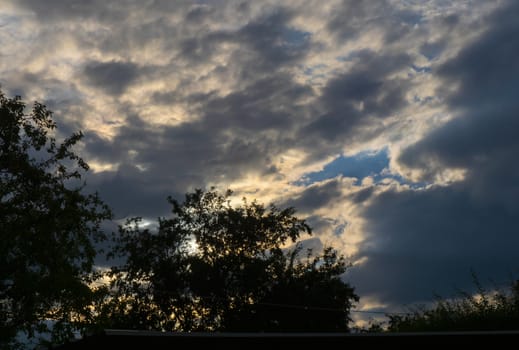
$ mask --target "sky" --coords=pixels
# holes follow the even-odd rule
[[[329,244],[348,256],[353,264],[344,277],[361,296],[360,311],[401,311],[405,306],[428,302],[437,294],[445,296],[473,288],[471,272],[477,274],[482,284],[500,285],[519,275],[519,136],[519,59],[519,1],[478,0],[272,1],[215,1],[0,0],[0,83],[7,96],[21,95],[24,100],[44,102],[53,112],[62,137],[81,129],[85,136],[77,151],[92,167],[86,178],[88,188],[97,191],[113,209],[118,220],[135,215],[152,220],[169,214],[168,195],[181,199],[185,193],[196,188],[232,189],[236,196],[296,208],[299,217],[306,218],[315,231],[308,245],[318,248]]]

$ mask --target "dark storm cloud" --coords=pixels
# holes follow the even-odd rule
[[[105,0],[48,0],[44,1],[34,0],[17,0],[16,5],[24,7],[31,10],[36,14],[38,19],[43,22],[51,22],[90,18],[94,18],[100,20],[123,20],[125,11],[119,6],[109,5]]]
[[[144,210],[138,215],[150,215],[163,213],[166,195],[182,193],[187,190],[196,187],[204,188],[208,182],[219,180],[230,180],[239,178],[252,169],[270,173],[269,154],[270,142],[266,139],[249,139],[238,136],[226,135],[226,129],[207,129],[202,121],[182,124],[178,126],[153,127],[135,116],[124,126],[120,128],[116,137],[109,141],[104,141],[93,135],[86,138],[86,151],[103,161],[119,162],[119,169],[116,174],[110,173],[99,173],[91,176],[92,186],[96,186],[111,194],[105,199],[117,209],[117,215],[124,215],[137,205]],[[142,207],[139,203],[141,194],[147,199]]]
[[[109,61],[111,62],[98,62],[94,61],[86,64],[83,70],[83,74],[86,80],[93,86],[104,90],[110,94],[114,95],[118,95],[124,92],[127,87],[138,77],[139,68],[136,64],[129,62]]]
[[[304,118],[306,113],[301,106],[303,100],[314,96],[314,92],[310,87],[294,82],[290,75],[282,73],[274,76],[270,75],[258,80],[254,81],[242,90],[231,93],[223,97],[214,97],[208,100],[203,106],[206,122],[214,128],[234,128],[246,133],[250,132],[255,133],[269,129],[277,130],[281,133],[292,130],[299,121]]]
[[[210,74],[224,81],[230,76],[238,81],[240,88],[225,95],[217,91],[198,93],[185,93],[204,78],[182,80],[175,90],[155,92],[151,97],[154,102],[165,105],[182,101],[199,116],[199,120],[161,129],[150,128],[143,119],[138,118],[119,129],[117,136],[105,145],[92,137],[86,149],[101,160],[125,165],[140,164],[147,170],[140,171],[136,168],[126,174],[119,171],[120,180],[110,186],[115,191],[139,193],[152,184],[148,191],[161,200],[169,190],[181,192],[188,188],[222,180],[230,181],[250,172],[270,177],[275,169],[273,163],[277,156],[288,148],[302,148],[310,152],[315,160],[331,152],[339,152],[348,137],[367,137],[355,133],[359,126],[367,126],[379,119],[389,116],[404,105],[408,82],[391,76],[411,65],[412,61],[407,54],[377,53],[368,50],[360,51],[347,59],[355,63],[351,70],[329,81],[320,95],[311,87],[295,80],[284,68],[289,68],[303,60],[311,48],[309,34],[292,29],[290,22],[294,15],[291,10],[280,8],[265,12],[235,30],[206,32],[203,25],[214,19],[216,9],[206,7],[187,12],[190,19],[197,18],[201,21],[199,32],[187,30],[188,35],[179,41],[179,59],[192,67],[205,64],[214,57],[223,44],[237,44],[231,54],[232,65],[216,66]],[[106,83],[112,94],[120,93],[143,72],[135,65],[110,65],[95,69],[93,76],[100,76],[98,85],[102,87]],[[310,188],[307,196],[297,201],[297,207],[310,210],[328,204],[334,196],[327,188],[317,188]],[[117,201],[121,207],[130,208],[131,200]],[[111,174],[104,174],[101,178],[112,181]],[[155,207],[148,204],[147,211],[151,213]],[[331,181],[327,186],[334,184],[337,192],[340,186]],[[140,181],[141,177],[150,178],[149,182]],[[131,148],[133,156],[127,155]]]
[[[282,204],[282,206],[290,206],[295,208],[302,213],[310,213],[318,209],[325,207],[334,201],[338,201],[342,195],[343,184],[340,179],[333,179],[324,183],[320,183],[312,185],[304,189],[302,193],[295,197],[290,199]]]
[[[179,199],[181,192],[175,190],[174,186],[168,187],[155,183],[156,178],[152,176],[148,176],[137,168],[126,163],[118,169],[117,173],[105,172],[87,175],[87,180],[89,188],[94,189],[100,193],[102,199],[113,209],[115,217],[118,220],[137,216],[151,219],[155,219],[160,216],[165,216],[169,213],[171,208],[167,201],[167,196],[172,196]]]
[[[352,279],[359,285],[359,293],[376,293],[388,302],[411,302],[429,299],[433,292],[452,294],[455,287],[470,290],[470,272],[471,268],[485,283],[491,278],[497,281],[505,281],[511,276],[517,277],[519,273],[519,255],[516,248],[519,243],[519,213],[517,180],[519,176],[519,139],[517,135],[519,102],[514,93],[519,90],[519,63],[513,58],[519,56],[519,42],[515,39],[519,33],[519,22],[515,19],[519,9],[518,2],[508,2],[506,7],[497,11],[483,22],[489,29],[451,60],[442,65],[437,71],[445,86],[458,86],[453,94],[448,88],[440,90],[456,117],[404,151],[398,160],[407,167],[427,170],[425,175],[430,179],[447,168],[459,168],[467,170],[464,180],[447,186],[437,186],[417,191],[388,191],[376,197],[364,213],[370,235],[361,249],[361,254],[368,258],[367,262],[353,272]]]
[[[167,105],[171,104],[175,102],[179,102],[181,101],[179,92],[175,91],[158,91],[153,93],[151,97],[152,103],[159,105]]]
[[[354,193],[346,197],[353,202],[353,203],[358,204],[365,202],[367,200],[373,195],[374,191],[374,187],[367,187]]]
[[[135,192],[134,200],[138,200],[138,194],[142,192],[155,193],[155,198],[165,198],[169,191],[181,192],[194,187],[203,187],[209,182],[235,180],[251,172],[265,176],[273,176],[276,169],[272,163],[275,157],[294,142],[294,131],[302,120],[309,117],[306,99],[313,98],[315,93],[311,87],[296,82],[289,73],[275,71],[302,57],[307,38],[304,34],[292,30],[287,26],[290,16],[286,10],[276,9],[254,19],[244,26],[232,31],[220,31],[206,32],[202,26],[199,32],[191,32],[179,42],[179,58],[191,67],[201,64],[207,64],[223,43],[239,44],[233,56],[237,60],[233,65],[217,66],[210,74],[224,81],[232,74],[243,87],[223,96],[219,91],[187,93],[204,78],[199,76],[195,80],[183,79],[175,90],[155,92],[150,96],[153,102],[163,105],[174,103],[186,103],[190,111],[198,115],[200,119],[173,126],[165,126],[158,129],[149,125],[142,118],[134,117],[119,129],[115,138],[109,142],[94,135],[87,137],[87,150],[94,158],[104,162],[117,162],[121,165],[116,182],[112,173],[95,174],[97,186],[110,189],[110,197],[117,198],[116,192],[124,193],[122,199]],[[84,70],[84,76],[89,78],[90,84],[106,90],[113,95],[120,94],[139,77],[145,74],[157,74],[161,70],[166,74],[176,68],[144,69],[134,64],[123,62],[104,63],[94,62],[88,64]],[[211,21],[215,11],[211,8],[190,11],[188,17],[202,17],[203,21]],[[114,199],[123,213],[132,206],[131,201]],[[147,205],[143,214],[151,213],[159,206]],[[136,163],[146,170],[138,170]]]
[[[343,0],[336,7],[333,12],[334,16],[330,20],[327,25],[329,30],[342,40],[349,40],[354,39],[368,28],[372,28],[371,24],[380,20],[382,15],[389,13],[391,10],[386,1],[374,1],[370,2],[366,1]]]
[[[159,148],[161,144],[161,132],[152,128],[138,117],[134,116],[129,118],[128,123],[120,128],[117,138],[108,141],[94,133],[85,133],[84,142],[86,152],[91,155],[92,160],[119,164],[116,172],[109,171],[87,174],[87,181],[90,188],[94,188],[101,193],[103,198],[114,210],[117,219],[133,216],[155,217],[166,214],[168,208],[165,198],[169,195],[176,195],[174,186],[167,186],[168,176],[172,176],[171,172],[155,174],[140,170],[136,165],[147,166],[142,161],[137,152]]]
[[[31,90],[39,87],[44,86],[52,97],[44,101],[46,106],[51,110],[60,114],[67,109],[70,105],[76,104],[81,102],[81,95],[74,82],[67,82],[54,78],[28,72],[21,72],[13,74],[12,79],[7,91],[9,95],[13,96],[18,95],[24,97],[30,94]]]
[[[179,47],[181,51],[181,56],[187,61],[191,64],[196,64],[194,63],[202,64],[206,63],[212,56],[214,54],[217,47],[222,41],[222,35],[217,35],[211,34],[204,37],[191,37],[184,39],[179,43]]]
[[[366,136],[352,133],[362,125],[376,124],[377,119],[390,116],[406,104],[405,95],[410,86],[410,82],[397,78],[389,78],[392,74],[410,66],[412,61],[407,54],[381,54],[365,50],[349,58],[355,63],[351,70],[328,81],[319,102],[326,112],[316,117],[302,129],[301,136],[303,141],[308,134],[316,137],[324,143],[338,143],[342,145],[346,137],[352,138]]]
[[[368,257],[367,262],[352,272],[351,278],[360,287],[359,292],[368,295],[374,292],[386,302],[409,303],[430,299],[435,291],[449,297],[454,292],[456,287],[471,289],[471,270],[477,273],[485,284],[492,278],[497,281],[507,281],[510,275],[519,274],[518,254],[515,248],[519,242],[519,224],[516,219],[518,212],[510,213],[502,203],[488,203],[485,198],[475,199],[465,184],[447,187],[436,187],[426,191],[386,192],[378,196],[366,210],[364,216],[367,221],[366,230],[372,233],[361,247],[362,254]]]
[[[231,44],[236,45],[230,61],[234,64],[229,68],[237,69],[236,75],[245,81],[249,81],[262,75],[295,64],[305,58],[310,46],[310,34],[299,31],[291,27],[289,23],[293,15],[290,9],[278,7],[268,11],[254,18],[243,26],[233,30],[222,30],[209,32],[202,30],[196,30],[189,36],[180,40],[180,57],[191,64],[200,64],[205,63],[218,52],[222,44]],[[202,23],[195,24],[204,28],[203,23],[210,19],[214,20],[216,10],[212,8],[190,10],[187,15],[191,23],[193,15],[197,18],[201,17]]]
[[[449,99],[452,106],[463,108],[470,107],[474,102],[483,107],[494,108],[501,104],[516,103],[515,92],[519,83],[515,79],[519,74],[519,61],[512,59],[519,54],[519,45],[515,39],[519,27],[516,16],[519,10],[519,5],[515,3],[509,7],[509,12],[499,12],[493,17],[495,27],[474,44],[462,52],[454,59],[441,67],[438,73],[449,83],[461,83],[460,93],[455,94]]]
[[[293,141],[289,132],[298,122],[298,118],[305,115],[303,107],[297,105],[297,101],[313,95],[313,90],[295,83],[288,74],[279,74],[253,83],[244,90],[221,97],[214,94],[202,94],[189,97],[192,104],[199,104],[200,119],[174,126],[153,127],[141,118],[134,116],[118,129],[117,135],[111,140],[105,140],[92,133],[85,135],[86,151],[99,161],[121,164],[117,174],[103,173],[93,176],[92,181],[108,195],[106,200],[124,216],[135,204],[145,211],[138,215],[151,215],[164,210],[164,200],[170,192],[179,193],[194,187],[203,187],[209,182],[238,179],[249,172],[271,176],[274,169],[272,159]],[[175,98],[174,92],[169,96],[156,96],[156,98]],[[139,170],[136,165],[141,165],[146,170]],[[142,194],[144,199],[139,199]]]
[[[219,66],[213,73],[221,73],[224,78],[230,74],[235,78],[248,83],[253,80],[294,65],[304,59],[310,46],[310,35],[292,28],[290,21],[293,16],[292,10],[282,7],[277,7],[264,11],[239,28],[210,31],[205,26],[206,22],[216,22],[223,14],[217,8],[209,7],[191,9],[186,15],[188,29],[193,25],[194,29],[189,31],[190,34],[182,38],[179,43],[180,53],[178,57],[190,65],[198,65],[206,63],[223,50],[228,54],[230,51],[230,65]],[[239,6],[233,10],[236,16],[246,11]],[[194,22],[194,18],[198,18],[202,22]],[[234,49],[228,50],[230,44]],[[227,49],[221,49],[225,44]]]
[[[492,28],[478,40],[464,50],[456,57],[439,68],[438,72],[444,81],[444,86],[459,86],[456,93],[445,96],[452,109],[458,116],[417,143],[408,148],[400,157],[401,162],[409,167],[428,168],[427,163],[442,167],[464,168],[468,170],[468,181],[475,184],[480,182],[483,187],[502,182],[487,176],[497,175],[505,178],[517,172],[516,165],[511,158],[519,149],[519,140],[516,133],[519,128],[519,119],[517,115],[519,104],[515,92],[519,90],[519,63],[512,58],[519,55],[519,43],[513,39],[519,32],[519,25],[515,19],[515,15],[519,10],[519,5],[514,3],[490,17],[488,25]],[[430,170],[433,174],[438,169],[433,166]],[[441,89],[438,93],[445,94],[447,89]],[[496,168],[503,170],[500,175]],[[506,164],[508,158],[511,164]]]
[[[480,110],[476,109],[464,112],[458,117],[430,134],[422,141],[406,149],[398,160],[409,167],[420,168],[426,171],[424,175],[426,180],[430,180],[434,175],[446,167],[468,169],[468,178],[474,180],[483,176],[503,159],[511,156],[519,150],[516,130],[519,130],[519,120],[516,113],[517,103],[507,104],[497,104],[489,109],[484,106],[485,103],[494,103],[487,101],[474,102],[474,106],[480,106]],[[514,163],[507,165],[505,161],[503,170],[508,169],[500,176],[504,176],[515,168]]]
[[[440,39],[440,40],[424,42],[420,47],[420,53],[430,60],[432,60],[436,58],[442,53],[445,48],[447,44],[445,41]]]
[[[237,38],[244,44],[248,45],[256,55],[258,61],[254,62],[264,68],[270,68],[300,60],[304,57],[308,48],[308,35],[289,28],[287,24],[292,16],[291,12],[286,9],[279,8],[271,13],[259,18],[243,27],[237,34]]]

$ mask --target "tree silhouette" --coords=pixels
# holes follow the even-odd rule
[[[154,231],[139,227],[140,219],[133,219],[120,229],[112,255],[126,258],[122,266],[114,267],[111,274],[114,294],[99,309],[99,325],[106,327],[161,330],[208,331],[347,331],[351,305],[358,299],[351,287],[340,278],[347,268],[346,260],[330,247],[315,257],[310,250],[304,255],[300,244],[287,251],[284,246],[297,241],[302,233],[312,233],[306,222],[295,217],[293,208],[280,209],[274,206],[266,207],[255,202],[250,203],[244,200],[241,206],[232,206],[229,201],[230,191],[223,195],[213,190],[206,192],[198,190],[187,194],[183,204],[169,197],[172,208],[172,217],[159,219],[158,229]]]
[[[0,338],[7,343],[12,342],[18,332],[24,331],[31,337],[37,332],[49,331],[46,320],[55,320],[53,331],[55,337],[69,337],[74,322],[90,302],[93,292],[88,286],[93,270],[93,262],[96,252],[93,242],[105,238],[98,226],[102,221],[111,217],[110,211],[100,200],[96,194],[84,194],[80,175],[89,168],[87,164],[70,149],[83,137],[77,132],[59,144],[53,136],[56,126],[52,119],[52,113],[43,105],[36,102],[30,113],[25,112],[26,106],[19,96],[10,100],[0,91]]]

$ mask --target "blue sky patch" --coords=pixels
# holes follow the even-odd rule
[[[413,65],[415,64],[411,65],[411,66],[414,71],[418,73],[431,73],[432,71],[431,67],[427,66],[423,66]]]
[[[284,28],[284,29],[281,34],[283,39],[285,43],[291,46],[297,46],[295,47],[301,46],[307,43],[312,33],[308,32],[300,31],[290,28]]]
[[[381,174],[384,169],[389,167],[389,160],[387,148],[385,148],[376,152],[368,151],[361,152],[355,155],[346,157],[342,155],[329,163],[320,171],[306,174],[298,183],[307,185],[342,175],[346,177],[356,177],[359,184],[362,179],[368,176],[376,176]]]
[[[340,156],[329,163],[320,171],[306,174],[295,184],[300,185],[308,185],[341,175],[345,177],[351,177],[356,178],[355,185],[359,185],[365,177],[372,176],[376,183],[388,178],[396,180],[401,183],[406,183],[416,188],[425,185],[420,183],[411,183],[403,177],[397,174],[393,174],[388,171],[389,167],[389,155],[387,147],[382,149],[374,151],[364,151],[352,156]]]

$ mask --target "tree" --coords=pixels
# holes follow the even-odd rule
[[[71,336],[73,322],[79,322],[79,316],[84,313],[95,292],[88,286],[93,276],[93,264],[96,254],[95,243],[106,238],[100,229],[101,222],[112,217],[109,208],[101,202],[97,194],[84,194],[84,185],[81,181],[82,172],[88,170],[88,165],[72,151],[72,147],[81,139],[82,133],[75,133],[59,144],[54,136],[56,125],[52,119],[52,113],[42,104],[36,102],[30,113],[25,113],[26,107],[19,96],[11,99],[0,93],[0,338],[11,343],[19,332],[25,332],[30,338],[37,332],[50,332],[47,320],[53,320],[52,334],[56,338]]]
[[[345,258],[329,247],[321,254],[315,255],[309,250],[305,256],[297,243],[293,249],[284,249],[285,245],[296,242],[302,233],[312,233],[306,222],[295,217],[293,208],[280,209],[274,206],[266,207],[255,202],[249,203],[244,199],[241,206],[232,206],[229,201],[230,191],[222,195],[213,189],[207,192],[200,190],[187,194],[183,204],[169,197],[172,208],[172,218],[159,218],[157,231],[141,227],[139,217],[120,227],[112,255],[126,259],[122,265],[113,268],[111,273],[114,295],[97,309],[101,320],[98,324],[108,327],[157,330],[208,331],[348,331],[349,310],[358,298],[351,287],[340,278],[347,268]]]

